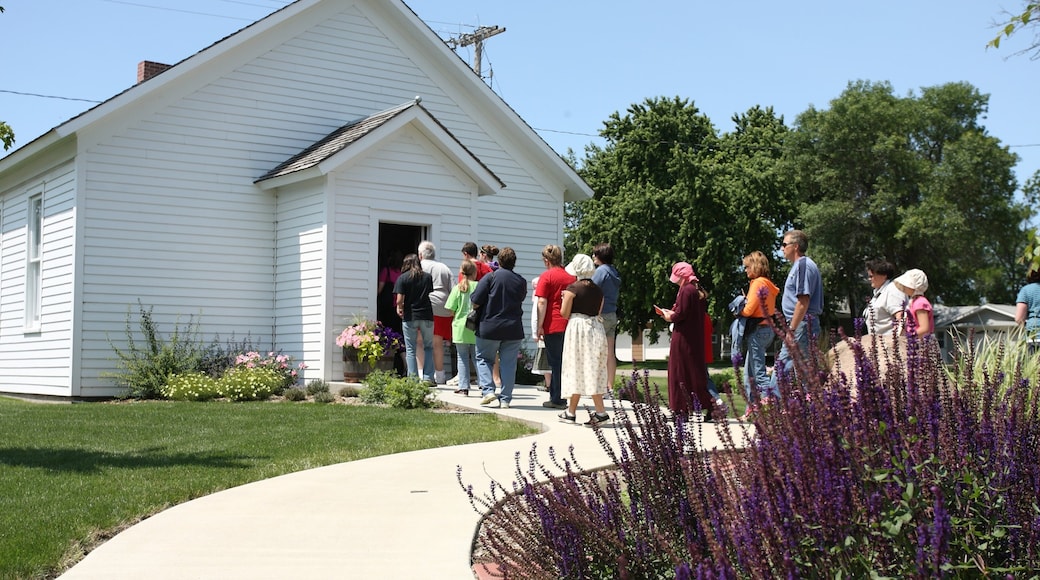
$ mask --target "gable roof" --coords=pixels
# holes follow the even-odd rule
[[[1011,327],[1016,326],[1015,319],[1015,306],[1000,304],[985,304],[969,306],[953,306],[935,305],[933,309],[935,318],[936,329],[961,326],[976,327]]]
[[[524,138],[515,140],[516,146],[532,155],[540,167],[559,183],[565,201],[579,201],[593,196],[593,191],[561,157],[499,96],[428,26],[401,0],[357,0],[380,11],[395,23],[415,32],[413,37],[424,45],[423,54],[434,61],[439,69],[468,95],[480,94],[479,105],[487,105],[489,114],[495,119],[505,121],[506,129],[521,133]],[[162,94],[190,72],[228,54],[324,2],[335,2],[339,0],[298,0],[220,40],[175,64],[162,74],[137,84],[61,124],[0,160],[0,171],[4,171],[29,159],[35,154],[75,134],[86,127],[106,120],[121,109],[152,95]]]
[[[325,174],[406,126],[414,127],[435,143],[478,184],[478,195],[492,194],[504,188],[505,184],[426,109],[420,105],[421,98],[416,99],[340,127],[319,141],[275,167],[254,182],[265,190]]]

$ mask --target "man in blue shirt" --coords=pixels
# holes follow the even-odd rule
[[[785,259],[793,264],[785,283],[781,303],[783,313],[788,323],[788,332],[793,334],[794,339],[803,356],[808,356],[810,339],[815,340],[820,334],[819,316],[822,312],[824,304],[822,278],[815,262],[805,255],[808,245],[808,239],[802,230],[791,230],[784,235],[781,247]],[[777,357],[774,372],[771,379],[771,391],[774,396],[779,396],[778,377],[780,371],[788,375],[793,371],[793,360],[786,341]]]
[[[620,274],[613,265],[614,257],[614,251],[610,243],[600,243],[593,249],[593,257],[596,268],[592,281],[603,291],[604,299],[601,313],[607,341],[607,392],[613,392],[617,362],[615,349],[616,331],[618,325],[617,304],[621,282]]]
[[[1031,269],[1026,279],[1027,284],[1019,291],[1016,301],[1016,313],[1015,320],[1017,324],[1024,325],[1028,337],[1032,345],[1036,345],[1038,341],[1038,332],[1040,332],[1040,272]]]

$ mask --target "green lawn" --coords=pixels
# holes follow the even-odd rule
[[[728,383],[734,390],[729,393],[721,392],[720,395],[726,403],[730,410],[728,416],[731,418],[743,416],[747,405],[745,398],[737,389],[734,371],[728,362],[724,363],[714,363],[709,365],[709,371],[717,388],[721,388],[724,383]],[[667,361],[644,361],[637,363],[622,363],[618,364],[616,381],[624,383],[628,381],[634,372],[638,373],[644,370],[663,371],[667,370]],[[667,406],[668,394],[666,376],[651,376],[647,378],[663,405]]]
[[[187,403],[161,402],[65,404],[36,404],[0,397],[0,578],[40,578],[60,570],[80,557],[80,545],[90,543],[92,535],[112,530],[169,506],[241,484],[300,470],[393,453],[476,442],[514,438],[533,432],[521,423],[499,420],[495,414],[442,413],[377,407],[296,403]]]
[[[630,362],[619,362],[617,366],[618,371],[630,371],[634,368],[654,370],[667,370],[667,361],[663,360],[654,360],[652,361],[642,361],[634,363]],[[731,363],[727,360],[710,363],[708,366],[713,373],[720,370],[730,370],[733,368]]]

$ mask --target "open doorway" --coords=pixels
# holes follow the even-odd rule
[[[387,223],[380,222],[379,227],[377,283],[376,287],[377,319],[385,325],[391,327],[398,333],[402,333],[402,320],[397,314],[393,292],[394,283],[399,275],[403,257],[416,252],[426,230],[424,226]],[[404,359],[399,356],[395,361],[395,367],[399,374],[404,375]]]

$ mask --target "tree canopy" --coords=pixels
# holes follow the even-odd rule
[[[1012,170],[1018,158],[985,131],[980,122],[988,107],[988,97],[967,83],[953,83],[921,89],[920,96],[897,97],[888,83],[853,82],[824,112],[812,108],[801,114],[788,141],[787,160],[800,200],[798,220],[811,238],[810,253],[820,265],[832,309],[845,299],[857,314],[867,287],[864,277],[864,261],[877,256],[888,259],[900,270],[919,268],[927,272],[934,294],[950,304],[1014,301],[1015,263],[1025,243],[1024,220],[1030,216],[1030,208],[1015,201],[1016,181]]]
[[[566,253],[589,252],[596,243],[611,242],[623,281],[619,303],[620,327],[625,332],[665,326],[653,313],[653,304],[670,306],[677,288],[667,281],[671,264],[682,259],[692,264],[711,295],[712,315],[721,317],[725,303],[748,285],[740,263],[745,254],[759,249],[771,259],[772,279],[780,284],[789,266],[780,259],[778,243],[784,231],[797,226],[810,236],[809,254],[820,266],[826,286],[828,315],[845,306],[856,316],[869,293],[864,262],[877,256],[892,261],[898,270],[921,268],[930,276],[930,294],[949,304],[1012,301],[1021,277],[1017,263],[1031,237],[1023,226],[1033,214],[1030,204],[1015,200],[1014,155],[982,126],[989,98],[965,82],[922,88],[918,95],[896,96],[888,83],[854,82],[824,110],[808,108],[790,129],[770,108],[756,107],[732,117],[734,129],[721,135],[692,102],[678,97],[648,99],[608,118],[601,132],[606,146],[587,146],[579,172],[596,193],[594,198],[567,207]]]
[[[776,245],[776,231],[790,219],[790,194],[776,168],[786,127],[771,109],[755,108],[733,119],[738,127],[733,133],[719,136],[708,118],[689,101],[678,98],[653,98],[630,107],[624,116],[614,113],[605,123],[601,135],[608,143],[602,148],[589,145],[580,173],[597,194],[568,211],[567,254],[590,251],[597,242],[609,241],[615,249],[615,265],[623,275],[618,317],[623,330],[630,333],[649,324],[657,331],[666,324],[653,314],[653,304],[671,306],[677,288],[667,280],[671,265],[678,261],[689,261],[700,276],[703,285],[715,294],[712,304],[716,314],[746,280],[739,265],[743,254],[758,248],[770,254]]]

